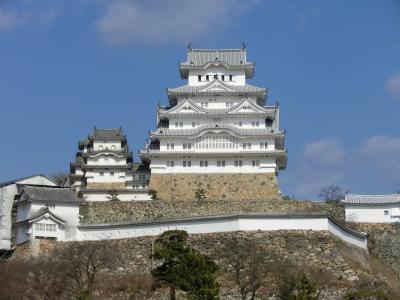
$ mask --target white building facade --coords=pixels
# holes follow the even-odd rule
[[[82,140],[78,143],[79,151],[77,152],[75,161],[69,165],[71,170],[70,177],[72,185],[79,197],[87,201],[109,201],[111,191],[117,194],[117,198],[122,201],[150,200],[148,193],[148,185],[150,176],[150,172],[146,166],[142,164],[133,162],[132,154],[129,150],[126,137],[121,128],[113,129],[99,129],[95,128],[92,134],[86,139]]]
[[[392,223],[400,221],[400,194],[378,195],[365,195],[347,194],[342,202],[345,207],[345,216],[347,222],[370,223]]]
[[[57,186],[57,185],[54,181],[43,175],[34,175],[32,176],[26,177],[8,181],[6,182],[0,183],[0,250],[10,250],[11,246],[12,232],[12,210],[15,196],[19,193],[19,191],[24,185],[28,184],[32,185],[36,185]]]
[[[284,145],[285,133],[279,126],[279,106],[266,106],[266,100],[267,90],[247,84],[247,80],[253,77],[254,71],[254,63],[247,61],[246,49],[222,49],[218,50],[200,49],[189,49],[187,61],[180,64],[180,70],[181,78],[187,80],[187,84],[182,87],[167,89],[169,105],[165,107],[159,107],[157,113],[157,129],[150,133],[150,138],[145,150],[141,151],[140,155],[143,161],[150,162],[151,173],[274,173],[286,167],[287,155]]]
[[[15,244],[19,244],[36,239],[46,239],[62,241],[69,240],[76,240],[77,236],[77,227],[79,224],[79,201],[75,196],[74,192],[70,188],[42,186],[25,185],[17,196],[14,206],[16,214],[13,226],[13,234],[15,238]]]

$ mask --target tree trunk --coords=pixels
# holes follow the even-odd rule
[[[176,292],[175,287],[170,286],[170,300],[176,300]]]

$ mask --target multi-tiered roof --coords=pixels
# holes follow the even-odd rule
[[[248,139],[258,138],[260,143],[266,139],[273,140],[274,148],[262,149],[255,145],[245,149],[236,146],[234,149],[226,149],[225,155],[230,157],[228,153],[250,157],[254,155],[254,159],[263,158],[274,159],[278,169],[286,168],[287,155],[284,146],[285,131],[279,129],[279,106],[266,106],[267,89],[254,86],[246,83],[246,79],[252,78],[254,74],[254,63],[247,61],[246,49],[193,49],[189,48],[186,62],[180,63],[179,68],[182,79],[188,79],[188,83],[180,87],[166,89],[169,100],[169,106],[159,106],[157,113],[157,127],[155,131],[150,132],[150,141],[145,150],[141,152],[141,158],[145,161],[157,160],[157,171],[163,163],[162,158],[169,159],[174,156],[178,160],[184,159],[181,155],[207,156],[206,151],[198,151],[195,140],[206,134],[225,134],[237,138],[240,143]],[[162,148],[175,138],[180,140],[183,145],[189,143],[193,144],[193,148],[180,148],[180,146],[168,149]],[[241,118],[245,120],[257,120],[254,127],[238,125],[237,120]],[[224,155],[219,151],[208,150],[209,158]],[[226,101],[226,107],[221,105]],[[181,124],[174,127],[174,123]],[[192,123],[191,127],[186,123]]]

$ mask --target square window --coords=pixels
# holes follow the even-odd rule
[[[114,176],[114,172],[110,172],[110,176]]]
[[[104,172],[100,172],[100,176],[104,176]]]
[[[183,167],[186,167],[187,166],[187,162],[185,161],[183,161]]]
[[[198,81],[201,81],[201,75],[198,75]]]
[[[188,167],[191,167],[191,161],[188,161]]]
[[[195,127],[195,122],[192,122],[192,127]]]
[[[389,215],[389,211],[388,210],[384,210],[384,215]]]

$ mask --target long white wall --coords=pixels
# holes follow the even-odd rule
[[[369,206],[355,205],[357,206],[346,205],[345,210],[346,221],[349,222],[374,223],[392,223],[400,221],[400,210],[398,206],[388,204],[390,205],[383,206],[385,205],[377,206]]]
[[[158,235],[165,231],[174,229],[185,230],[190,234],[208,233],[238,231],[263,230],[267,231],[282,230],[305,230],[328,231],[345,242],[367,250],[367,236],[364,237],[350,230],[344,228],[338,225],[325,215],[305,216],[298,216],[248,215],[233,215],[231,216],[210,217],[187,219],[168,220],[127,224],[105,225],[84,225],[79,227],[78,235],[78,240],[93,240],[116,239]]]

